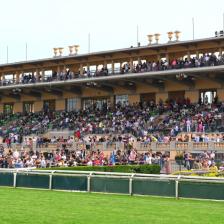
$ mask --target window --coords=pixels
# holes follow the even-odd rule
[[[79,109],[78,108],[78,100],[80,99],[76,98],[69,98],[71,99],[67,99],[67,101],[66,108],[68,112],[75,110]]]
[[[118,104],[125,105],[123,104],[128,103],[128,95],[117,95],[115,98],[115,103]]]
[[[4,114],[13,114],[13,104],[11,103],[8,103],[4,104]]]
[[[23,112],[25,113],[29,113],[34,112],[34,106],[33,102],[24,102],[23,107]]]
[[[201,90],[200,93],[200,99],[199,99],[201,103],[206,104],[217,103],[217,94],[216,90]]]
[[[83,109],[95,109],[93,110],[97,109],[102,110],[102,109],[107,107],[107,106],[110,101],[110,99],[108,98],[85,98],[87,99],[83,99],[82,103],[83,107]]]

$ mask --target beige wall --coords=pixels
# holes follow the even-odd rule
[[[199,99],[199,90],[193,90],[191,91],[185,91],[185,98],[189,98],[190,99],[191,103],[197,103]]]
[[[219,102],[220,101],[224,101],[224,89],[217,89],[217,94]]]
[[[67,100],[63,99],[59,99],[61,100],[56,100],[55,105],[55,110],[58,111],[65,110],[66,109],[65,106],[66,108],[65,101]]]
[[[161,99],[164,103],[168,98],[168,93],[166,92],[158,92],[160,93],[156,93],[156,103],[160,103],[159,102]]]
[[[43,101],[35,101],[34,104],[34,112],[38,112],[42,110],[43,108]]]
[[[21,112],[19,113],[23,112],[23,103],[19,102],[15,103],[14,102],[13,111],[15,113]]]
[[[140,101],[140,95],[138,94],[132,94],[134,95],[129,95],[128,98],[128,100],[130,104],[139,103]]]

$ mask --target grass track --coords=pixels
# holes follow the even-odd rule
[[[142,224],[150,223],[155,224],[174,224],[178,223],[185,224],[197,224],[201,223],[206,224],[212,223],[219,224],[224,224],[224,202],[189,200],[184,199],[180,200],[163,198],[130,196],[87,193],[62,192],[35,190],[0,188],[0,223],[3,224],[74,224]]]

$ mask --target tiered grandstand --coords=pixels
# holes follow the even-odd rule
[[[31,157],[38,157],[39,153],[52,152],[48,159],[54,158],[54,164],[60,160],[60,164],[68,163],[74,165],[80,164],[97,165],[121,163],[138,163],[153,162],[160,163],[162,157],[166,163],[167,157],[173,159],[181,152],[185,152],[185,159],[192,160],[186,152],[191,152],[196,156],[204,151],[209,151],[210,157],[215,150],[215,157],[221,159],[224,148],[224,121],[223,117],[224,109],[224,36],[186,41],[179,41],[177,31],[176,35],[177,39],[173,41],[171,36],[169,41],[163,44],[159,44],[159,35],[156,36],[157,43],[153,43],[150,34],[148,46],[131,47],[123,49],[85,54],[78,54],[78,46],[70,48],[70,55],[64,57],[61,49],[54,49],[55,55],[51,58],[22,62],[0,65],[0,102],[1,122],[0,135],[2,139],[2,154],[12,154],[16,150],[24,152],[26,148],[33,151],[27,160],[25,154],[22,159],[28,167]],[[7,155],[0,163],[13,166],[21,161],[7,161]],[[31,165],[45,166],[46,162],[42,154],[39,161]]]

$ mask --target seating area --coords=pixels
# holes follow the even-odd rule
[[[88,78],[95,77],[112,75],[117,74],[133,73],[152,72],[179,69],[194,68],[210,66],[215,66],[224,65],[224,54],[217,55],[212,53],[205,53],[200,55],[193,57],[176,58],[171,60],[167,59],[161,59],[157,61],[152,61],[140,60],[135,63],[125,62],[121,63],[120,67],[113,70],[108,68],[107,66],[100,67],[99,69],[97,65],[95,70],[91,70],[88,68],[82,68],[82,71],[72,71],[68,69],[61,71],[55,72],[57,71],[52,71],[52,73],[47,75],[35,75],[30,73],[26,74],[21,74],[19,78],[7,78],[0,80],[0,85],[4,86],[8,85],[23,84],[28,84],[40,82],[64,81],[73,79],[82,78]]]

